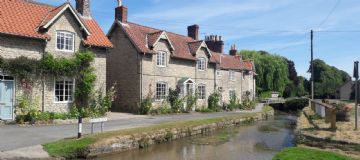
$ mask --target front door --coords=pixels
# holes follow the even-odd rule
[[[0,80],[0,119],[3,120],[12,120],[13,118],[13,99],[14,85],[14,81]]]

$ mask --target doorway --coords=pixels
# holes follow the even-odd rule
[[[14,80],[12,77],[8,76],[0,75],[0,119],[3,120],[13,120],[13,106],[14,88]]]

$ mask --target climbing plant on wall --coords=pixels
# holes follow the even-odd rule
[[[26,80],[30,82],[37,80],[44,76],[50,76],[57,77],[66,76],[75,78],[76,82],[75,97],[75,102],[76,106],[80,108],[84,108],[88,107],[89,97],[93,90],[94,83],[96,79],[93,67],[91,65],[95,58],[95,54],[87,51],[88,52],[79,52],[75,54],[75,56],[68,58],[56,58],[51,54],[47,53],[40,59],[34,59],[22,56],[14,59],[5,59],[0,56],[0,67],[7,73],[15,77],[20,80]]]

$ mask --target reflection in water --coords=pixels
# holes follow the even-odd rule
[[[294,118],[295,117],[283,114],[278,114],[275,119],[255,123],[254,125],[248,126],[235,127],[214,133],[210,135],[174,141],[170,143],[155,145],[148,147],[150,148],[129,151],[107,157],[100,158],[104,160],[220,160],[270,160],[276,153],[284,148],[293,146],[293,132],[291,124],[294,124]],[[203,143],[208,138],[210,143]],[[203,142],[201,143],[195,143],[197,142]]]

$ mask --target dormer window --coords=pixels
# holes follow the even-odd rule
[[[57,31],[56,36],[56,50],[61,51],[70,52],[74,52],[74,42],[75,34],[70,32],[64,31]]]
[[[157,66],[160,67],[166,67],[166,52],[162,51],[159,51],[157,54]]]
[[[200,71],[205,71],[206,66],[206,62],[205,58],[199,58],[197,61],[197,69]]]

